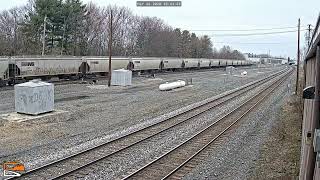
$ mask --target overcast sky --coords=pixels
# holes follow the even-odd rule
[[[320,9],[320,0],[182,0],[182,7],[136,7],[136,0],[93,0],[91,1],[100,6],[105,6],[112,4],[129,7],[135,14],[149,16],[155,16],[162,19],[171,26],[189,30],[209,30],[230,29],[234,30],[253,29],[278,28],[297,26],[297,19],[301,18],[302,29],[306,29],[307,24],[315,25]],[[224,45],[230,45],[233,49],[237,49],[243,52],[260,53],[267,53],[270,51],[270,55],[281,56],[287,56],[296,57],[297,41],[297,32],[290,33],[254,36],[218,37],[221,34],[240,34],[270,32],[269,30],[264,31],[212,32],[195,32],[199,35],[206,34],[211,37],[214,47],[219,48]],[[29,0],[0,0],[0,10],[8,9],[15,6],[23,5]],[[278,29],[270,31],[272,32],[286,31],[295,29]],[[301,46],[304,42],[304,36],[305,30],[301,34],[302,41]],[[91,0],[82,0],[86,3]]]

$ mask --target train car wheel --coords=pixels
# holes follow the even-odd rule
[[[8,82],[8,86],[12,86],[15,85],[15,80],[14,79],[10,79]]]
[[[6,81],[2,80],[0,80],[0,87],[2,87],[6,86]]]

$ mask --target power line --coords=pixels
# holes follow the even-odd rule
[[[247,45],[254,44],[263,44],[261,45],[268,44],[290,44],[295,42],[281,42],[283,43],[275,42],[254,42],[250,43],[249,41],[248,43],[242,42],[213,42],[213,44],[249,44]]]
[[[239,31],[260,31],[273,30],[286,29],[290,29],[297,28],[297,26],[291,26],[289,27],[280,27],[268,28],[252,29],[200,29],[188,30],[191,31],[212,31],[210,32],[214,31],[216,32],[227,31],[232,31],[230,32]],[[306,25],[305,27],[307,27]]]
[[[288,33],[296,32],[299,30],[292,30],[288,31],[284,31],[272,32],[254,33],[240,34],[216,34],[209,36],[212,37],[219,37],[234,36],[248,36],[263,35],[279,34]],[[306,29],[302,29],[304,30],[300,30],[303,31],[308,30]]]

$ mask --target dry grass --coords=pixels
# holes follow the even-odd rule
[[[299,166],[301,143],[302,114],[303,112],[303,100],[301,96],[302,93],[298,93],[297,95],[293,95],[285,101],[281,108],[281,112],[279,115],[279,119],[273,128],[270,135],[265,143],[262,148],[260,157],[255,168],[250,176],[250,179],[298,179],[299,171]],[[302,92],[303,86],[303,73],[302,71],[298,83],[302,85],[298,87],[298,92]]]
[[[258,160],[257,165],[250,179],[296,179],[298,175],[299,171],[300,148],[301,144],[301,115],[298,107],[300,103],[299,98],[292,96],[282,107],[281,112],[278,123],[272,130],[272,131],[266,142],[262,148],[260,159]]]

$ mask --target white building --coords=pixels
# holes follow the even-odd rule
[[[261,61],[261,59],[262,57],[258,55],[256,55],[249,53],[244,53],[244,55],[246,59],[247,60],[248,60],[254,63],[260,63]]]
[[[244,55],[246,59],[251,61],[255,63],[270,64],[287,64],[287,59],[280,57],[270,57],[269,55],[265,54],[261,54],[257,55],[252,53],[245,53]]]

